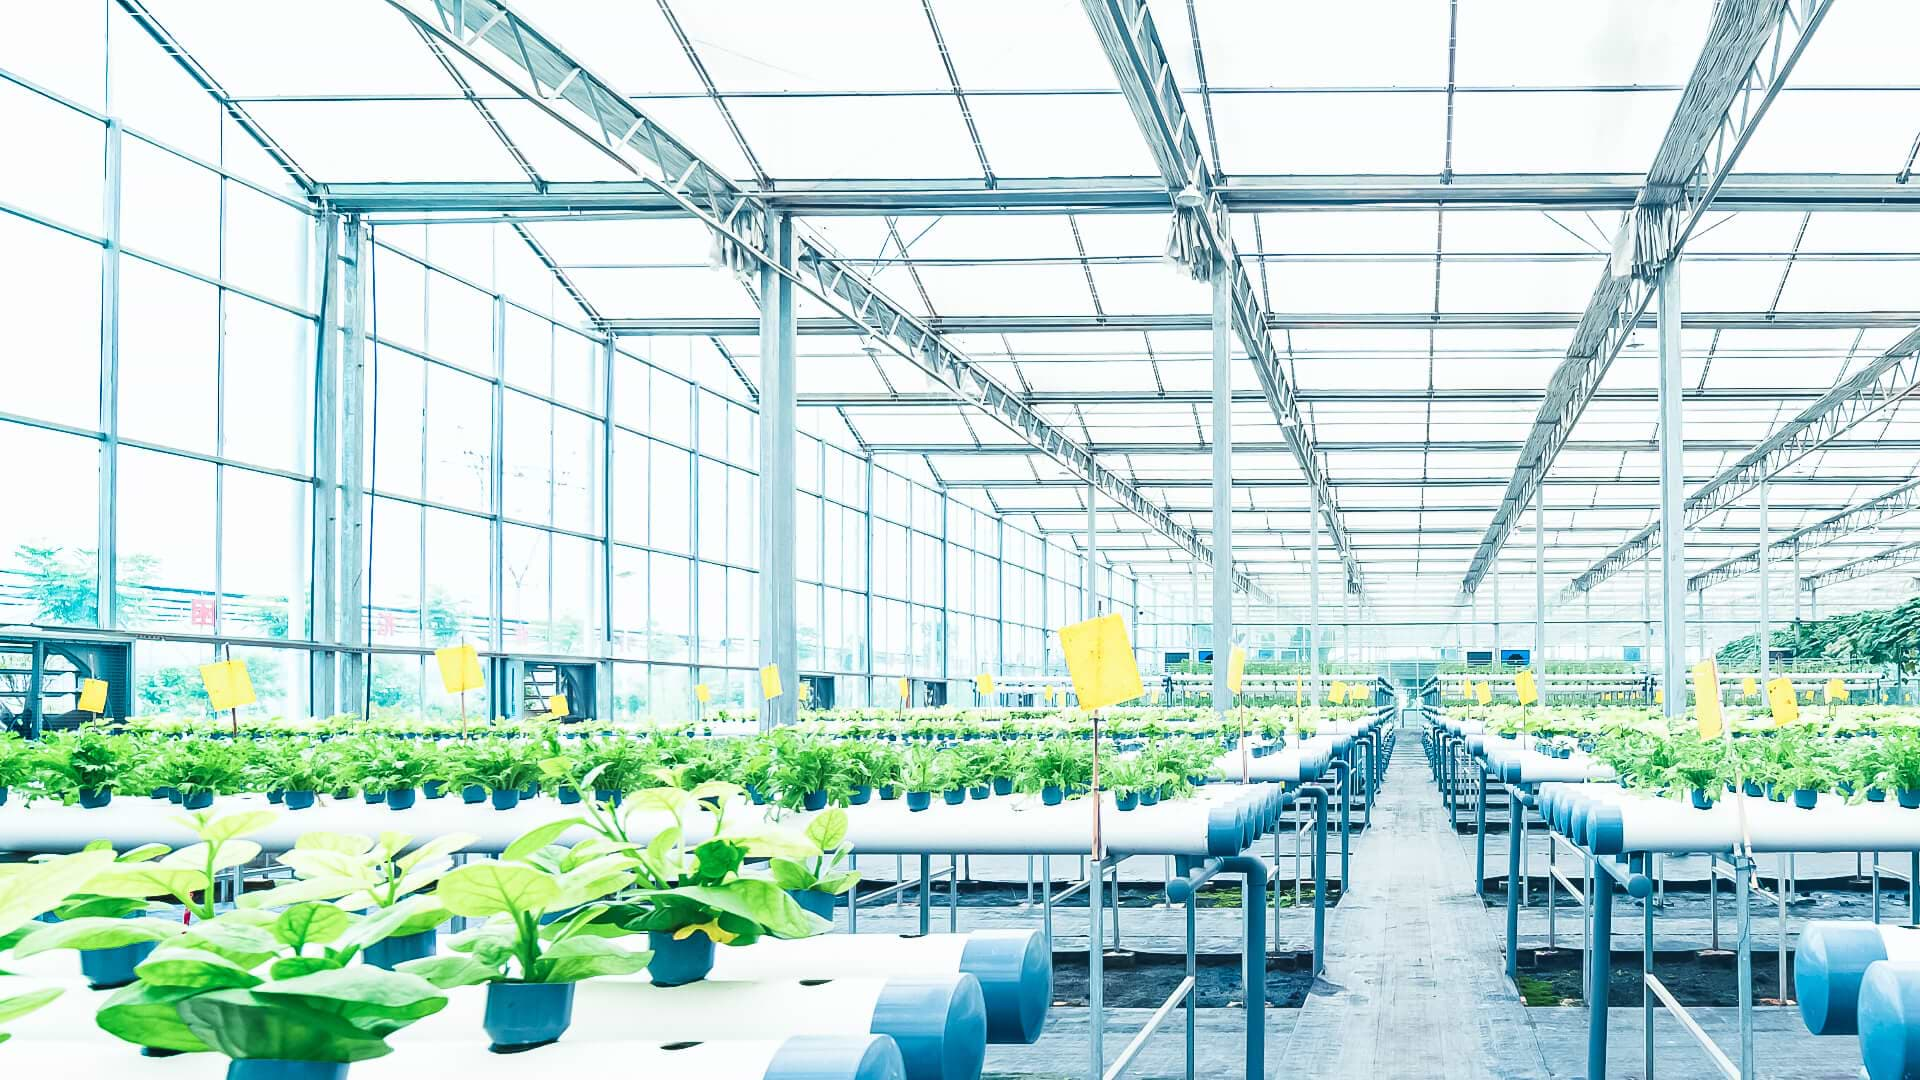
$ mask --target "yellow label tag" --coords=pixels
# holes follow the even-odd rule
[[[976,688],[978,693],[983,696],[990,696],[994,694],[994,682],[992,676],[986,673],[982,673],[976,676]]]
[[[780,670],[777,663],[767,665],[760,670],[760,676],[763,698],[767,700],[772,700],[783,696],[784,690]]]
[[[1654,700],[1656,704],[1664,704],[1664,688],[1656,688],[1654,694]]]
[[[1717,661],[1711,657],[1693,666],[1692,672],[1695,700],[1695,710],[1700,736],[1705,739],[1718,738],[1723,728],[1720,690],[1718,679]]]
[[[1538,694],[1534,674],[1528,670],[1522,670],[1516,674],[1516,692],[1519,703],[1523,705],[1530,705],[1538,702]]]
[[[1480,705],[1490,705],[1492,701],[1492,697],[1490,685],[1487,681],[1480,681],[1475,688],[1476,695],[1476,699]]]
[[[1814,699],[1814,692],[1808,689],[1805,693],[1805,701],[1808,703],[1812,703]]]
[[[1464,699],[1472,699],[1474,696],[1474,689],[1471,680],[1463,680],[1460,685],[1459,690],[1459,696]]]
[[[1348,688],[1348,703],[1364,703],[1369,695],[1368,688],[1360,684],[1350,684]]]
[[[244,660],[233,660],[204,665],[200,669],[211,707],[216,711],[227,711],[256,702],[256,698]]]
[[[810,701],[812,694],[812,689],[810,684],[803,682],[797,688],[798,699],[802,702],[806,702]]]
[[[78,711],[88,712],[99,714],[105,711],[108,683],[104,680],[89,678],[83,680],[77,706]]]
[[[710,703],[711,697],[711,690],[708,684],[702,683],[694,685],[694,694],[698,702],[702,704]]]
[[[1342,681],[1337,680],[1332,682],[1329,688],[1329,703],[1338,704],[1343,701],[1345,696],[1346,684]]]
[[[1775,726],[1784,726],[1797,720],[1799,714],[1797,697],[1789,677],[1781,676],[1768,681],[1766,688],[1768,700]]]
[[[1757,693],[1757,682],[1754,676],[1743,676],[1742,683],[1742,695],[1748,697],[1754,697]]]
[[[899,696],[902,702],[908,701],[911,696],[911,683],[909,678],[899,678],[897,682]]]
[[[1243,683],[1246,660],[1245,650],[1241,647],[1236,645],[1231,650],[1227,675],[1227,684],[1230,691],[1237,695],[1241,692]]]
[[[1055,696],[1055,688],[1050,685],[1043,687],[1043,697],[1046,702],[1053,703]]]
[[[563,694],[558,694],[547,697],[547,716],[552,719],[560,719],[569,716],[569,705],[567,697]]]
[[[445,691],[453,694],[484,688],[484,677],[482,668],[475,646],[467,644],[437,649],[434,654]]]
[[[1116,613],[1067,626],[1058,632],[1080,708],[1091,711],[1143,697],[1144,689],[1123,617]]]
[[[1829,680],[1825,687],[1825,701],[1830,704],[1847,702],[1850,697],[1842,679],[1836,677]]]
[[[1160,693],[1159,687],[1154,687],[1149,689],[1148,696],[1150,703],[1157,703]]]

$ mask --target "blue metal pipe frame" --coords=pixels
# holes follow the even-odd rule
[[[1188,971],[1194,971],[1195,953],[1192,931],[1192,904],[1195,891],[1219,873],[1243,874],[1243,923],[1245,927],[1242,974],[1246,1019],[1245,1077],[1266,1077],[1264,1017],[1265,1006],[1266,940],[1264,912],[1268,893],[1268,872],[1265,863],[1255,856],[1241,855],[1211,859],[1196,867],[1183,858],[1182,865],[1188,867],[1186,874],[1167,883],[1169,897],[1189,904]],[[1193,1076],[1194,1017],[1189,993],[1188,1038],[1188,1078]],[[1323,887],[1316,890],[1316,973],[1319,969],[1318,922]],[[1321,831],[1324,836],[1325,793],[1321,790]]]

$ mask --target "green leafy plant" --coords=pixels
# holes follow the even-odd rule
[[[812,891],[838,896],[852,889],[861,877],[857,871],[841,869],[853,849],[846,839],[848,828],[846,812],[837,807],[813,816],[804,830],[805,839],[816,849],[817,854],[800,858],[777,856],[768,859],[772,880],[783,889],[793,891]]]
[[[31,921],[54,907],[101,871],[114,858],[111,850],[91,850],[38,862],[0,865],[0,941],[15,940],[15,934]],[[0,997],[0,1025],[22,1017],[55,1000],[63,992],[61,987],[46,987]],[[0,1043],[10,1036],[0,1030]]]
[[[239,901],[242,908],[270,908],[317,900],[337,901],[347,909],[388,909],[405,906],[410,915],[391,932],[391,936],[409,936],[439,927],[453,916],[436,895],[423,895],[454,868],[451,856],[477,840],[472,834],[449,834],[409,849],[412,837],[396,832],[384,832],[377,838],[319,831],[302,834],[294,848],[281,855],[279,861],[293,869],[297,879],[268,891],[244,894]]]
[[[109,792],[117,790],[121,776],[129,770],[129,738],[87,726],[75,732],[47,736],[44,762],[49,774],[50,787],[68,794],[84,792]]]
[[[909,792],[928,793],[938,790],[942,779],[942,771],[939,757],[932,749],[925,747],[915,747],[905,754],[901,772],[901,781]]]
[[[205,811],[172,819],[191,830],[201,841],[156,858],[145,858],[136,862],[113,863],[87,885],[90,891],[101,896],[138,899],[167,896],[174,899],[200,920],[212,920],[215,916],[212,883],[218,872],[249,862],[260,853],[260,844],[243,838],[269,825],[277,816],[271,811],[258,810],[224,814]]]

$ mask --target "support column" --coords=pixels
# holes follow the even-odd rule
[[[1547,695],[1547,681],[1546,594],[1544,574],[1544,512],[1545,478],[1543,473],[1536,486],[1534,545],[1535,571],[1535,634],[1533,663],[1537,692],[1543,706]]]
[[[1319,538],[1321,517],[1317,491],[1309,485],[1310,529],[1309,630],[1309,677],[1306,692],[1307,703],[1316,711],[1320,698],[1320,549]]]
[[[1096,486],[1089,483],[1086,494],[1087,504],[1087,523],[1085,553],[1085,582],[1083,618],[1095,618],[1101,613],[1097,598],[1097,572],[1096,568],[1097,550],[1097,504],[1098,494]]]
[[[1792,553],[1792,620],[1797,625],[1802,619],[1802,611],[1801,606],[1803,586],[1800,563],[1800,551],[1797,543]]]
[[[365,298],[363,270],[371,247],[364,242],[364,228],[357,214],[344,218],[341,246],[341,286],[342,324],[340,386],[339,550],[334,609],[335,639],[343,648],[338,660],[336,709],[343,712],[364,712],[368,659],[364,652],[366,585],[365,489],[371,478],[364,473],[363,453],[370,403],[366,395]],[[496,580],[494,607],[499,599]],[[493,564],[497,576],[499,564],[497,558]]]
[[[1663,665],[1664,713],[1671,719],[1685,716],[1686,620],[1685,610],[1686,574],[1684,523],[1684,460],[1683,456],[1681,298],[1678,260],[1662,268],[1657,282],[1658,300],[1660,502],[1659,531],[1661,546],[1663,617]]]
[[[1211,395],[1212,417],[1212,531],[1213,555],[1212,608],[1213,628],[1212,707],[1219,716],[1230,706],[1227,677],[1232,645],[1232,613],[1231,441],[1231,268],[1217,264],[1212,270],[1212,373]]]
[[[798,695],[795,562],[796,414],[795,316],[792,280],[763,265],[760,274],[761,317],[760,472],[760,663],[778,665],[785,692],[778,698],[762,701],[759,722],[762,731],[794,722]],[[782,213],[770,213],[766,230],[776,259],[784,269],[793,267],[794,245],[791,218]]]
[[[1769,523],[1769,483],[1763,476],[1758,485],[1759,529],[1757,566],[1758,576],[1758,633],[1760,685],[1764,687],[1771,674],[1770,659],[1770,642],[1771,632],[1769,587],[1770,540]]]
[[[341,553],[339,480],[341,453],[338,421],[340,410],[333,406],[341,397],[339,336],[331,331],[317,334],[315,381],[317,392],[314,413],[314,463],[316,479],[312,501],[313,540],[311,632],[317,643],[338,643],[337,586]],[[316,217],[319,295],[321,326],[331,328],[341,325],[342,303],[335,270],[339,257],[340,217],[328,211]],[[339,659],[336,651],[324,649],[314,651],[310,667],[310,712],[318,718],[336,713]]]
[[[1652,573],[1652,558],[1642,558],[1643,585],[1641,611],[1642,627],[1642,662],[1650,673],[1653,669],[1654,659],[1652,654],[1653,632],[1653,623],[1651,613]]]
[[[1493,594],[1492,599],[1493,661],[1493,670],[1497,672],[1503,668],[1501,638],[1502,631],[1500,574],[1497,553],[1491,572]]]
[[[1351,593],[1343,569],[1341,589],[1341,615],[1340,654],[1343,665],[1350,665],[1354,660],[1351,645],[1353,634],[1352,616],[1350,610]]]
[[[105,243],[101,262],[100,295],[100,367],[98,420],[103,437],[99,471],[96,571],[96,595],[99,626],[110,631],[119,625],[116,582],[118,509],[117,491],[120,279],[121,275],[121,200],[123,129],[119,120],[109,118],[105,127],[103,217]]]

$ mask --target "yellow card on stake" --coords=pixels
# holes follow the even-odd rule
[[[1122,615],[1115,613],[1067,626],[1059,631],[1063,653],[1082,709],[1094,710],[1144,697],[1144,689]]]

